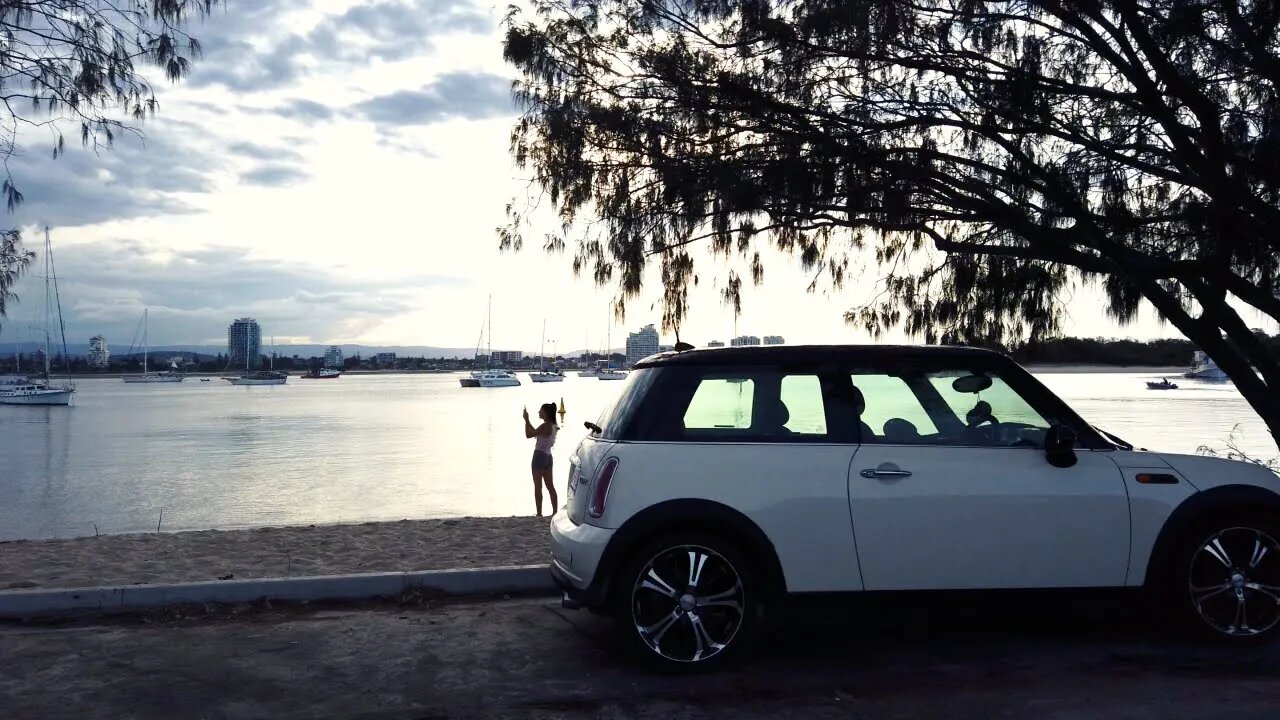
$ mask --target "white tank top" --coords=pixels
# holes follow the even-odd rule
[[[552,447],[554,446],[558,429],[557,425],[551,424],[551,430],[550,434],[544,436],[540,435],[535,437],[535,450],[546,453],[550,453]]]

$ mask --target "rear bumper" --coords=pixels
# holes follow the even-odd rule
[[[554,582],[565,592],[567,606],[599,606],[604,604],[607,581],[606,573],[601,572],[600,560],[615,531],[584,524],[576,525],[569,520],[567,512],[561,509],[553,519],[551,525],[551,552],[550,573]]]

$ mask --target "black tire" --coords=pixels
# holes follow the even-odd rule
[[[1173,619],[1184,629],[1200,639],[1235,644],[1245,644],[1271,640],[1280,635],[1280,515],[1251,509],[1236,511],[1219,511],[1201,518],[1180,534],[1164,569],[1160,595],[1172,601]]]
[[[651,666],[662,671],[683,672],[712,670],[740,656],[750,647],[758,625],[763,592],[754,563],[733,543],[715,534],[695,531],[676,531],[657,536],[639,545],[624,564],[614,581],[613,608],[626,642]],[[691,564],[701,568],[701,572],[690,574]],[[690,587],[690,579],[696,580],[696,587]]]

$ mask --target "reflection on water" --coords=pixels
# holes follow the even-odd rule
[[[349,376],[330,381],[291,380],[287,386],[242,387],[190,381],[177,385],[130,385],[107,379],[79,380],[75,408],[0,407],[0,539],[70,536],[114,532],[154,530],[163,509],[163,529],[173,530],[477,515],[507,515],[531,513],[530,442],[523,437],[520,409],[563,399],[569,412],[556,454],[557,479],[561,484],[584,420],[592,420],[623,385],[569,376],[564,383],[491,389],[463,389],[453,375],[400,375],[396,376]],[[1237,424],[1244,449],[1266,458],[1277,454],[1265,427],[1231,386],[1179,380],[1180,391],[1146,391],[1147,374],[1086,374],[1042,374],[1041,379],[1090,421],[1141,447],[1193,453],[1201,443],[1220,447]]]

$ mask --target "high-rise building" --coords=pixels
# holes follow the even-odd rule
[[[643,359],[659,352],[659,335],[653,324],[649,324],[637,332],[630,333],[626,341],[626,365],[632,365]]]
[[[375,362],[380,366],[392,366],[396,363],[397,357],[396,353],[392,352],[380,352],[375,354]]]
[[[783,336],[771,335],[769,336],[764,336],[763,341],[763,345],[782,345],[786,343]]]
[[[101,335],[97,335],[89,340],[89,350],[86,358],[89,366],[98,369],[104,369],[108,367],[110,355],[107,341],[105,337]]]
[[[748,335],[744,335],[732,339],[729,344],[734,347],[751,346],[756,346],[761,344],[760,338],[758,336]]]
[[[261,329],[258,322],[252,318],[238,318],[228,328],[228,365],[235,369],[258,369],[260,365],[261,351]]]
[[[325,353],[324,358],[324,366],[330,368],[342,368],[344,364],[344,356],[341,348],[335,345],[328,348]]]
[[[709,348],[713,348],[724,347],[724,342],[717,340],[708,341],[707,346]]]
[[[522,362],[523,358],[523,351],[494,351],[491,355],[489,359],[490,364],[498,366],[513,366]]]

